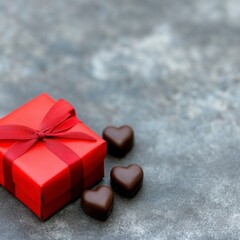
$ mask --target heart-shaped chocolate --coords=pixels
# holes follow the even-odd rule
[[[103,134],[103,138],[107,143],[107,147],[108,153],[109,153],[117,157],[122,157],[133,147],[134,141],[134,133],[133,129],[129,126],[125,125],[120,127],[109,126],[104,129]]]
[[[135,164],[132,164],[126,167],[118,166],[117,166],[112,169],[110,175],[111,181],[111,185],[114,190],[126,196],[131,197],[135,195],[141,187],[142,186],[143,178],[143,171],[141,167]]]
[[[85,190],[82,195],[81,200],[81,205],[84,211],[90,216],[100,220],[106,220],[108,217],[111,211],[113,206],[114,200],[112,189],[106,186],[100,186],[93,190]]]

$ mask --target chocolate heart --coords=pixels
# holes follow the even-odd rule
[[[141,188],[143,180],[143,171],[141,167],[135,164],[132,164],[126,167],[118,166],[117,166],[112,169],[110,175],[112,188],[121,194],[130,197],[134,196],[138,191]]]
[[[81,205],[84,211],[89,215],[97,219],[102,220],[106,220],[108,217],[112,209],[114,200],[112,189],[106,186],[100,186],[93,190],[85,190],[82,195],[81,200]]]
[[[115,156],[119,157],[123,157],[132,147],[134,143],[134,132],[132,128],[129,126],[125,125],[118,128],[113,126],[109,126],[104,129],[103,134],[103,138],[107,143],[107,148],[109,153]]]

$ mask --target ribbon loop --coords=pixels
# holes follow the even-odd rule
[[[66,101],[62,99],[61,99],[56,102],[46,115],[42,121],[41,125],[40,126],[40,130],[45,131],[50,131],[56,127],[61,123],[70,117],[72,117],[76,115],[73,106]]]

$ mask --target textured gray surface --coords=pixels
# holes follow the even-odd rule
[[[78,201],[66,207],[43,224],[25,207],[0,187],[0,239],[161,239],[240,239],[240,49],[240,0],[152,0],[148,1],[134,0],[109,1],[85,0],[14,0],[16,1],[0,1],[0,112],[2,116],[39,93],[45,91],[56,98],[66,98],[76,107],[79,117],[98,133],[108,124],[120,125],[129,124],[134,127],[136,134],[136,146],[122,161],[109,156],[106,159],[105,178],[103,183],[108,184],[110,167],[121,164],[138,163],[144,168],[145,174],[144,186],[137,196],[130,200],[115,195],[114,211],[106,222],[98,222],[83,214]]]

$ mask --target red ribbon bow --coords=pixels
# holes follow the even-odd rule
[[[77,118],[74,108],[67,102],[61,99],[54,104],[42,121],[38,131],[27,126],[17,125],[0,125],[0,140],[11,140],[16,141],[7,151],[3,159],[3,164],[5,188],[11,193],[14,194],[15,190],[12,173],[12,165],[14,161],[29,150],[34,145],[39,141],[43,141],[44,145],[52,152],[69,166],[71,178],[71,185],[72,197],[73,199],[79,196],[83,190],[84,182],[83,164],[79,156],[63,143],[57,140],[59,138],[95,141],[97,140],[84,132],[69,132],[70,129],[80,122]]]

